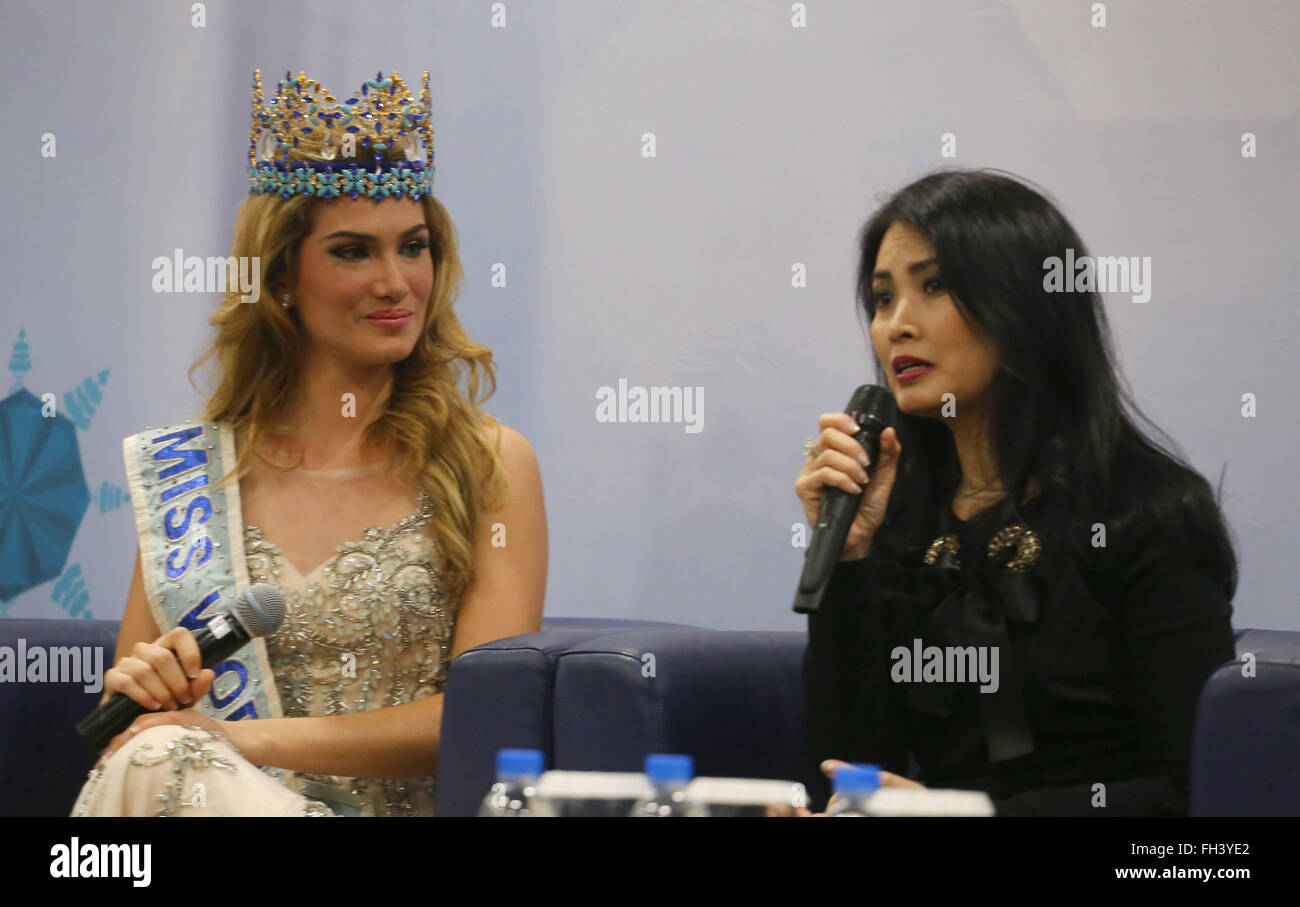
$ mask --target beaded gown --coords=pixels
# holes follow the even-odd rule
[[[286,617],[267,645],[285,717],[340,715],[410,702],[444,691],[457,609],[447,599],[441,582],[439,546],[422,529],[434,515],[431,503],[423,492],[414,511],[388,528],[370,527],[361,539],[341,545],[327,561],[303,576],[258,526],[244,526],[244,546],[250,581],[276,584],[286,597]],[[333,810],[293,790],[248,762],[225,738],[197,727],[169,725],[143,731],[89,773],[72,815],[420,815],[433,815],[436,781],[430,776],[393,781],[297,773],[302,790],[335,803]]]

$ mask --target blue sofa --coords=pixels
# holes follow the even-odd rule
[[[75,724],[95,707],[103,692],[85,692],[80,683],[0,683],[0,816],[67,816],[95,758],[75,731]],[[0,620],[0,645],[16,650],[20,639],[26,640],[27,647],[103,646],[103,670],[112,666],[119,624],[115,621],[27,620]]]
[[[807,638],[804,632],[719,631],[652,624],[630,628],[596,620],[578,620],[537,633],[500,640],[462,654],[452,666],[445,703],[438,800],[439,815],[472,815],[493,779],[494,751],[503,747],[542,749],[549,769],[638,771],[647,752],[684,752],[695,756],[697,774],[798,780],[822,800],[828,793],[824,779],[812,773],[803,755],[801,661]],[[1198,816],[1300,816],[1300,631],[1241,630],[1236,633],[1238,654],[1255,654],[1255,677],[1243,677],[1241,663],[1230,663],[1215,671],[1202,692],[1194,734],[1189,811]]]
[[[590,619],[550,619],[541,632],[502,639],[465,652],[451,666],[444,705],[437,808],[439,816],[473,816],[495,777],[495,753],[506,747],[538,749],[545,753],[547,767],[571,770],[640,771],[647,752],[691,753],[698,775],[790,779],[813,784],[803,757],[801,664],[807,636],[803,632],[719,631],[687,626]]]
[[[638,770],[647,751],[692,753],[698,774],[796,779],[816,791],[822,783],[803,759],[801,659],[807,636],[802,632],[720,631],[646,621],[548,617],[541,632],[495,641],[464,653],[453,663],[448,680],[439,771],[438,814],[472,815],[493,779],[495,751],[506,746],[542,749],[549,768],[588,770]],[[1241,630],[1237,634],[1237,652],[1255,655],[1254,677],[1245,677],[1240,664],[1227,664],[1212,675],[1201,695],[1192,751],[1191,814],[1211,816],[1300,815],[1300,631]],[[93,760],[72,727],[100,698],[77,684],[0,684],[0,815],[66,815]],[[118,623],[105,621],[0,620],[0,645],[15,647],[20,637],[30,646],[104,645],[105,668],[111,663]]]
[[[1189,805],[1192,816],[1300,816],[1300,631],[1244,630],[1236,632],[1236,645],[1239,658],[1250,652],[1254,657],[1254,676],[1247,676],[1244,662],[1225,664],[1210,677],[1200,696],[1193,742]]]

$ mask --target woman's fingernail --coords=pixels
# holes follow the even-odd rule
[[[865,468],[869,467],[870,461],[866,454],[861,454],[858,458],[859,463]]]
[[[155,700],[151,700],[151,709],[158,710],[162,708],[162,704]]]

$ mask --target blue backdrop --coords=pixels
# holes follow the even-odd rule
[[[1141,402],[1214,484],[1225,468],[1224,503],[1242,556],[1237,625],[1297,629],[1294,586],[1296,405],[1291,338],[1295,337],[1297,95],[1299,6],[1282,2],[1105,4],[1104,22],[1091,4],[1023,2],[792,3],[643,0],[619,2],[66,2],[10,1],[0,42],[6,128],[0,343],[10,372],[0,402],[0,616],[119,617],[123,609],[136,545],[119,446],[122,436],[196,413],[200,399],[185,377],[204,340],[215,294],[155,294],[152,261],[160,255],[227,255],[234,212],[244,196],[251,72],[260,66],[269,81],[300,68],[337,92],[353,91],[379,68],[412,81],[431,70],[438,193],[458,223],[467,278],[458,309],[471,335],[496,350],[502,384],[487,408],[531,439],[542,465],[552,540],[547,614],[658,618],[724,628],[801,628],[789,607],[803,552],[794,544],[803,515],[793,492],[804,437],[873,373],[867,341],[853,309],[854,234],[883,195],[937,165],[1004,167],[1049,189],[1096,254],[1151,257],[1151,301],[1106,295],[1125,371]],[[600,419],[601,388],[676,388],[698,404],[694,421],[625,422]],[[56,395],[59,419],[36,419],[43,394]],[[1243,417],[1243,396],[1254,395],[1256,415]]]

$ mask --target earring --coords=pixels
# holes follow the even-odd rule
[[[286,292],[281,295],[281,306],[286,309],[290,308],[290,304],[289,304],[292,299],[292,295]]]

